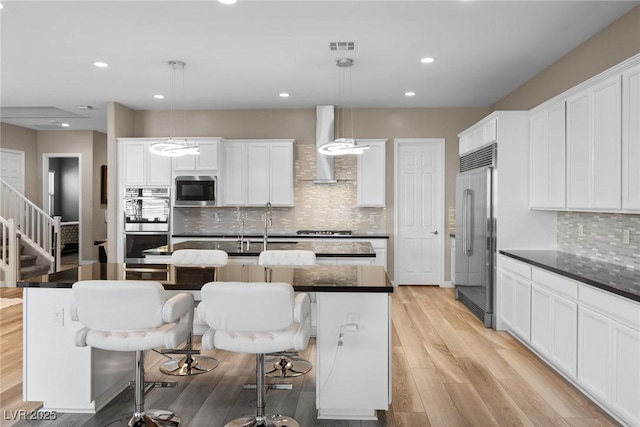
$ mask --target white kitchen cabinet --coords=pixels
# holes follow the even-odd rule
[[[492,114],[487,117],[470,128],[459,134],[459,155],[462,155],[481,147],[490,143],[496,142],[498,137],[498,120],[496,116]]]
[[[268,201],[274,206],[294,206],[294,177],[293,140],[235,140],[224,142],[224,157],[222,206],[264,206]]]
[[[370,145],[369,149],[365,150],[363,154],[357,156],[357,206],[362,207],[384,207],[386,203],[385,183],[386,157],[386,139],[384,140],[359,140],[358,142],[363,145]]]
[[[565,177],[566,171],[565,144],[565,105],[564,100],[544,107],[539,111],[534,112],[530,122],[531,141],[530,150],[530,208],[544,208],[553,209],[566,207],[566,181]]]
[[[506,257],[501,257],[501,262],[499,284],[499,316],[502,325],[521,339],[529,344],[530,338],[531,306],[531,267],[523,263],[511,260]]]
[[[536,352],[542,358],[619,419],[629,425],[640,425],[640,303],[585,284],[501,255],[498,260],[500,271],[498,286],[499,316],[499,328],[506,329]],[[531,339],[526,339],[523,331],[527,323],[519,316],[519,312],[529,313],[531,321]],[[525,306],[527,283],[531,287],[530,312]]]
[[[121,187],[130,187],[134,186],[138,187],[151,186],[171,186],[171,158],[157,155],[149,151],[150,145],[160,140],[139,139],[137,138],[126,139],[120,138],[118,140],[120,156],[120,165],[122,165],[122,176]]]
[[[571,378],[576,379],[577,359],[577,324],[578,318],[577,311],[577,298],[578,286],[577,282],[565,278],[537,268],[532,268],[531,319],[531,346]]]
[[[640,210],[640,65],[637,65],[622,74],[622,187],[622,208],[626,210]]]
[[[173,158],[173,167],[174,175],[183,175],[193,173],[208,174],[217,172],[219,167],[219,139],[209,139],[191,138],[188,140],[195,142],[198,146],[200,150],[200,154],[183,156]]]
[[[620,134],[621,112],[621,78],[618,74],[588,88],[567,99],[566,129],[567,147],[567,209],[621,209],[621,141]]]
[[[604,404],[608,406],[629,425],[640,425],[640,363],[640,304],[597,289],[586,285],[580,285],[578,360],[578,382]]]

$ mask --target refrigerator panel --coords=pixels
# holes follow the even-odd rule
[[[469,172],[464,172],[457,175],[456,180],[456,211],[455,234],[455,273],[454,282],[457,285],[467,285],[469,282],[469,261],[466,255],[467,231],[467,217],[469,213],[468,206],[465,205],[466,201],[466,192],[469,188]]]

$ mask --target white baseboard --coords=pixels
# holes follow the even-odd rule
[[[450,281],[445,281],[444,283],[439,286],[442,288],[453,288],[456,286]]]

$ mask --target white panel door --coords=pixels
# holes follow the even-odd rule
[[[397,240],[396,265],[395,275],[397,284],[443,284],[444,247],[443,242],[443,147],[444,139],[417,139],[415,140],[397,140],[396,154]]]
[[[24,194],[24,189],[25,179],[24,175],[25,161],[25,156],[24,152],[20,151],[4,149],[0,149],[0,178],[21,194]]]

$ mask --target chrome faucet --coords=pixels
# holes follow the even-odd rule
[[[245,222],[242,218],[241,212],[239,207],[236,207],[236,220],[238,224],[239,228],[238,241],[238,247],[241,252],[243,251],[244,243],[244,232]]]
[[[264,225],[263,246],[263,250],[267,250],[268,238],[268,228],[273,225],[272,224],[272,218],[273,214],[271,202],[267,202],[265,206],[264,221]]]

